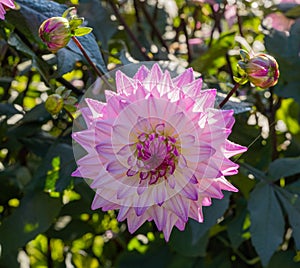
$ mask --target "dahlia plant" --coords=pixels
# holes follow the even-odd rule
[[[83,130],[74,132],[72,138],[88,152],[77,160],[78,169],[72,175],[86,178],[96,193],[92,206],[93,209],[112,210],[119,210],[117,219],[122,222],[127,218],[128,229],[132,234],[146,221],[154,221],[158,229],[164,233],[165,240],[168,241],[173,227],[183,230],[189,218],[203,222],[202,206],[210,206],[213,198],[221,199],[223,195],[222,190],[237,192],[236,188],[226,180],[225,176],[233,175],[238,172],[238,165],[230,160],[232,156],[245,152],[246,148],[227,140],[234,123],[233,110],[214,109],[216,89],[202,90],[202,79],[195,79],[191,67],[173,79],[167,70],[163,72],[157,63],[149,70],[143,64],[132,78],[118,70],[116,74],[116,92],[105,91],[106,103],[89,98],[85,99],[86,106],[79,108],[87,127]]]

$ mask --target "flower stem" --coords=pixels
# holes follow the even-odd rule
[[[80,50],[92,68],[93,68],[95,72],[101,79],[110,89],[114,90],[108,80],[106,79],[105,74],[100,71],[88,55],[78,39],[74,36],[72,36],[72,39]]]
[[[161,34],[158,28],[155,24],[155,21],[153,20],[145,7],[145,2],[138,2],[139,6],[144,14],[146,19],[150,25],[152,27],[153,31],[159,40],[163,47],[169,52],[168,46],[167,45],[164,39],[163,39]]]
[[[134,34],[121,15],[117,7],[112,0],[108,0],[108,2],[112,8],[116,16],[119,21],[124,27],[126,31],[129,35],[132,40],[138,48],[141,53],[143,56],[145,60],[151,60],[149,56],[147,55],[147,51],[145,47],[142,46],[142,45],[138,40]]]
[[[105,74],[103,73],[98,69],[94,63],[90,58],[81,44],[78,39],[74,36],[72,36],[72,39],[80,50],[91,66],[99,77],[101,77]]]
[[[186,43],[187,47],[187,51],[188,61],[190,64],[191,60],[191,51],[188,40],[189,40],[189,38],[186,26],[185,16],[182,14],[180,17],[181,25],[185,38]]]
[[[223,101],[219,104],[219,108],[221,109],[228,101],[232,95],[236,92],[240,85],[239,83],[236,83],[232,89],[227,95]]]
[[[274,105],[275,99],[274,95],[274,91],[273,87],[270,87],[269,93],[270,91],[271,95],[269,99],[269,105],[270,103],[269,109],[269,113],[270,113],[268,117],[269,122],[270,136],[272,149],[272,153],[271,158],[272,156],[272,161],[276,160],[279,156],[279,153],[277,149],[277,140],[276,127],[275,129],[276,123],[276,119],[275,117],[277,109],[280,107],[280,103],[279,101],[279,105]]]

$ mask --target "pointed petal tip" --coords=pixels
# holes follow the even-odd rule
[[[138,215],[138,217],[141,216],[146,211],[148,207],[134,207],[134,209],[137,217]]]
[[[74,177],[82,177],[80,172],[78,167],[76,170],[71,173],[71,176]]]

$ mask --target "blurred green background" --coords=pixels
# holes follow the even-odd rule
[[[77,1],[16,0],[18,9],[7,11],[6,20],[0,22],[0,268],[24,267],[144,267],[168,268],[217,267],[252,267],[289,268],[300,266],[300,109],[300,7],[297,1],[213,1],[150,0],[146,1],[83,0]],[[230,140],[249,147],[248,151],[235,159],[240,165],[240,173],[228,179],[239,189],[238,193],[226,193],[223,200],[213,200],[213,206],[204,208],[205,221],[202,225],[190,219],[184,232],[174,229],[168,244],[153,223],[144,224],[133,236],[127,231],[126,222],[117,223],[116,212],[91,211],[90,207],[94,194],[83,179],[72,178],[71,174],[76,168],[71,139],[74,105],[67,102],[58,114],[52,115],[45,108],[45,100],[61,86],[66,88],[59,93],[66,99],[69,95],[78,102],[97,77],[73,42],[54,55],[48,52],[38,35],[38,27],[47,18],[61,15],[69,6],[76,6],[79,16],[85,17],[85,24],[93,29],[92,33],[79,39],[89,55],[103,73],[133,62],[150,61],[170,61],[177,69],[193,67],[197,75],[201,75],[207,88],[218,88],[221,99],[233,86],[233,76],[237,74],[236,66],[241,48],[252,51],[269,53],[278,60],[281,75],[277,85],[267,90],[261,90],[248,83],[239,90],[234,102],[230,102],[225,108],[234,108],[236,121]]]

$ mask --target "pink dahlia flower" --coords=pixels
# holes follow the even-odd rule
[[[14,1],[12,0],[0,0],[0,19],[4,20],[5,18],[6,10],[7,8],[11,8],[13,9],[15,8]]]
[[[202,206],[210,206],[212,198],[223,198],[222,190],[237,191],[237,189],[226,180],[225,176],[237,174],[238,165],[232,162],[229,157],[246,151],[245,147],[235,144],[227,139],[234,123],[233,110],[219,110],[214,108],[216,89],[201,90],[203,80],[194,78],[192,69],[188,69],[180,75],[172,79],[168,71],[163,72],[156,63],[150,70],[142,65],[132,79],[119,70],[116,74],[116,82],[117,92],[105,91],[106,103],[87,98],[85,100],[87,106],[80,109],[87,126],[85,130],[73,133],[73,138],[86,150],[87,154],[77,160],[78,169],[72,175],[90,179],[90,187],[95,189],[96,193],[91,209],[114,210],[119,210],[117,218],[120,222],[127,219],[128,228],[131,233],[135,232],[145,221],[154,221],[158,229],[164,233],[167,242],[173,227],[183,230],[189,218],[203,222]]]

